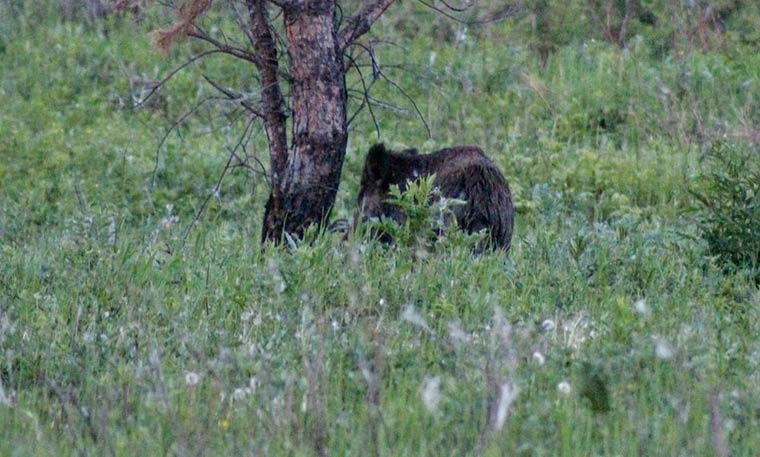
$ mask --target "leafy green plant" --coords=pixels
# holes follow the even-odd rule
[[[412,246],[427,245],[438,236],[446,231],[447,226],[455,223],[451,210],[453,206],[464,204],[465,201],[443,197],[439,188],[435,186],[435,174],[427,177],[422,177],[414,181],[409,181],[404,189],[397,186],[392,186],[390,192],[391,197],[386,202],[398,207],[403,215],[400,222],[389,218],[384,218],[376,222],[376,229],[391,236],[396,243],[405,246]]]
[[[721,143],[714,146],[709,156],[709,169],[698,177],[690,192],[698,199],[700,206],[699,214],[703,236],[707,242],[711,253],[719,257],[726,265],[736,267],[748,267],[756,270],[756,278],[760,279],[760,200],[760,154],[756,151],[745,149],[740,146],[728,143]]]

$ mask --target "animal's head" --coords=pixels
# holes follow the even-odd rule
[[[379,143],[372,146],[367,154],[361,180],[357,202],[363,220],[370,218],[384,216],[395,220],[401,224],[404,219],[404,214],[397,205],[387,203],[390,187],[395,184],[403,188],[408,180],[417,177],[416,164],[419,160],[416,149],[408,149],[397,152],[388,151],[383,143]]]
[[[390,185],[390,181],[387,176],[390,171],[390,154],[386,149],[384,143],[380,143],[372,146],[369,151],[366,158],[361,180],[357,202],[361,212],[363,211],[364,218],[379,217],[383,212],[384,201],[386,200]]]

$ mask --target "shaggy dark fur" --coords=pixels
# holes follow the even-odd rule
[[[465,200],[467,204],[454,207],[453,212],[459,226],[470,234],[485,229],[489,232],[490,246],[508,251],[510,247],[514,222],[514,210],[510,188],[497,166],[477,146],[458,146],[427,154],[420,154],[414,149],[397,152],[387,151],[383,143],[370,147],[365,163],[357,202],[364,218],[386,216],[403,223],[404,216],[400,208],[387,202],[391,185],[398,185],[403,191],[408,181],[435,174],[435,182],[444,197]]]

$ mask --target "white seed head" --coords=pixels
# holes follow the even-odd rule
[[[187,372],[185,376],[185,381],[188,386],[194,386],[198,384],[199,384],[201,378],[200,375],[194,372]]]
[[[650,311],[646,299],[641,298],[643,299],[639,299],[634,302],[633,307],[636,313],[642,316],[648,316]]]
[[[545,364],[545,358],[543,354],[538,351],[535,351],[532,355],[532,359],[537,365],[541,366]]]
[[[662,339],[658,338],[655,343],[655,353],[656,357],[662,360],[667,360],[671,359],[675,355],[675,351],[671,344],[666,341]]]
[[[558,383],[557,388],[558,392],[564,395],[570,394],[572,390],[572,388],[570,384],[566,381],[561,381],[563,382]]]
[[[508,381],[499,386],[499,400],[496,419],[495,428],[498,432],[502,428],[506,420],[511,405],[517,397],[519,389]]]
[[[441,396],[440,388],[441,380],[440,376],[434,376],[432,377],[427,377],[424,382],[421,393],[422,401],[424,406],[429,413],[433,414],[437,412],[439,404],[440,404]]]
[[[246,392],[245,388],[236,388],[233,392],[232,396],[234,401],[239,401],[243,400],[246,396]]]
[[[544,331],[551,331],[555,329],[556,325],[554,321],[550,319],[547,319],[542,322],[541,326]]]

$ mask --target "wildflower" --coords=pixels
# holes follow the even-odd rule
[[[558,392],[564,395],[570,394],[572,390],[572,389],[571,385],[567,382],[565,381],[561,381],[563,382],[558,383],[557,388]]]
[[[427,377],[423,384],[421,395],[423,404],[429,413],[435,413],[438,409],[441,398],[440,388],[441,380],[440,376],[434,376],[432,377]]]
[[[187,372],[185,376],[185,381],[188,386],[194,386],[200,383],[200,375],[194,372]]]
[[[234,401],[239,401],[243,400],[246,396],[246,392],[244,388],[236,388],[233,392],[232,396]]]

